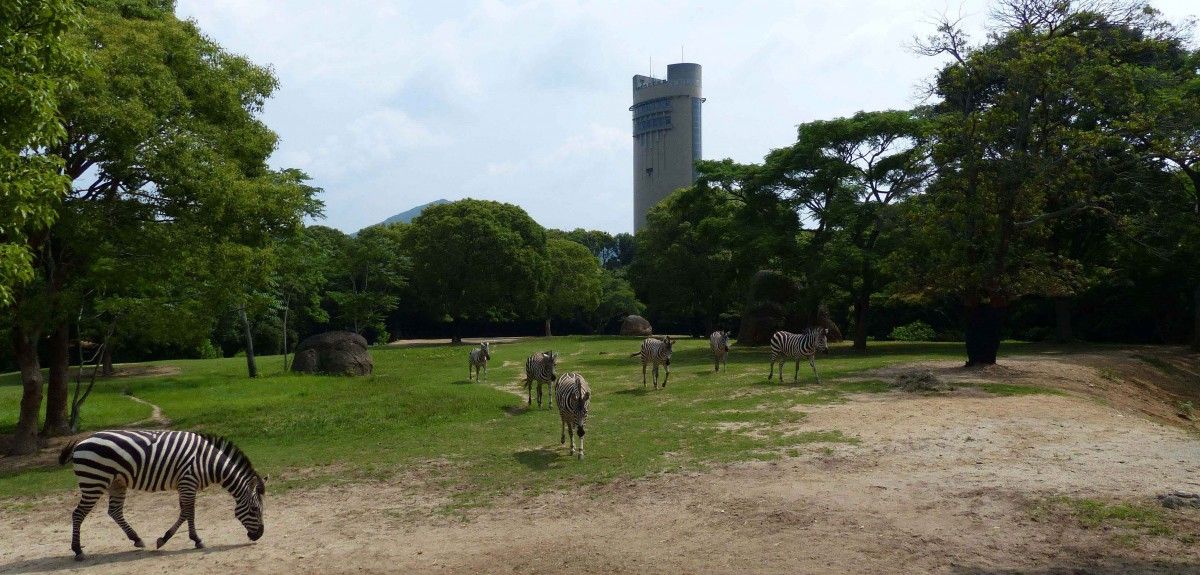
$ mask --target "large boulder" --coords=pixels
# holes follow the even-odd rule
[[[370,375],[373,371],[373,361],[368,351],[368,343],[362,336],[352,332],[334,331],[311,336],[303,340],[296,349],[295,355],[291,368],[293,372],[356,376],[361,375]]]
[[[650,336],[653,332],[651,324],[644,317],[637,315],[628,315],[622,321],[620,335],[637,336]]]

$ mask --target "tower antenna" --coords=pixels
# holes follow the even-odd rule
[[[652,56],[650,56],[649,61],[650,65],[649,68],[649,75],[652,79],[653,75],[653,61]]]
[[[681,57],[680,62],[682,63],[686,61],[684,55],[684,46],[685,45],[681,44]]]

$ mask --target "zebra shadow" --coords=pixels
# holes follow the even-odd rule
[[[539,448],[528,450],[520,451],[513,453],[514,459],[532,471],[544,471],[550,468],[552,464],[563,458],[559,450],[548,448]]]
[[[198,550],[191,547],[189,542],[186,548],[163,550],[134,549],[104,554],[88,554],[84,561],[76,561],[72,555],[67,554],[57,557],[19,561],[0,565],[0,574],[46,573],[78,569],[101,565],[114,564],[177,555],[204,554],[227,551],[253,545],[252,542],[214,545]]]

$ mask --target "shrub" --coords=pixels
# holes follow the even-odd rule
[[[932,341],[937,337],[932,327],[921,321],[914,321],[912,323],[894,328],[889,337],[889,339],[897,341]]]

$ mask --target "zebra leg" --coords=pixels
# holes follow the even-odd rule
[[[560,431],[561,432],[560,439],[560,445],[566,444],[566,421],[560,419],[561,426]]]
[[[793,383],[798,383],[798,371],[800,362],[800,358],[796,358],[795,363],[795,365]],[[782,379],[782,375],[781,373],[781,377]]]
[[[577,455],[579,460],[583,460],[584,450],[584,436],[582,432],[582,428],[580,428],[578,434],[579,442],[579,446]]]
[[[527,377],[525,382],[525,386],[527,391],[527,407],[531,407],[532,403],[532,380]]]
[[[658,383],[659,367],[657,363],[655,363],[652,368],[653,378],[653,385],[654,389],[658,390]]]
[[[108,514],[117,524],[137,548],[144,548],[144,543],[134,530],[127,522],[123,516],[123,504],[126,496],[127,490],[126,486],[122,484],[119,485],[115,484],[109,489],[109,497]]]
[[[643,360],[642,366],[643,374],[643,387],[645,388],[647,382],[646,377],[646,364]]]
[[[772,381],[773,379],[773,373],[776,360],[776,358],[772,356],[771,360],[769,378],[768,376],[768,381]],[[782,371],[782,366],[781,368],[781,373]],[[781,374],[781,378],[782,380],[782,376]]]
[[[570,439],[570,449],[569,454],[574,455],[575,453],[575,438],[574,436],[575,432],[574,428],[569,424],[567,432]]]
[[[75,554],[75,560],[82,561],[85,557],[82,551],[82,547],[80,543],[80,531],[82,523],[104,491],[103,488],[94,488],[86,490],[81,488],[81,498],[76,508],[72,514],[72,550]]]
[[[665,388],[669,379],[670,371],[670,364],[664,365],[665,375],[663,382],[662,387]]]
[[[186,521],[190,521],[194,514],[195,491],[193,487],[182,482],[179,489],[180,509],[180,514],[177,520],[172,527],[167,530],[164,535],[157,540],[156,544],[156,548],[160,548],[170,540],[181,525]]]
[[[816,383],[820,383],[819,375],[815,366],[815,354],[812,356],[810,356],[809,361],[816,379]]]
[[[542,390],[543,382],[539,379],[537,383],[537,395],[538,399],[539,409],[542,408],[543,402],[543,394]]]
[[[547,392],[547,408],[553,408],[554,404],[553,404],[556,391],[555,390],[557,381],[551,381],[546,382]]]

